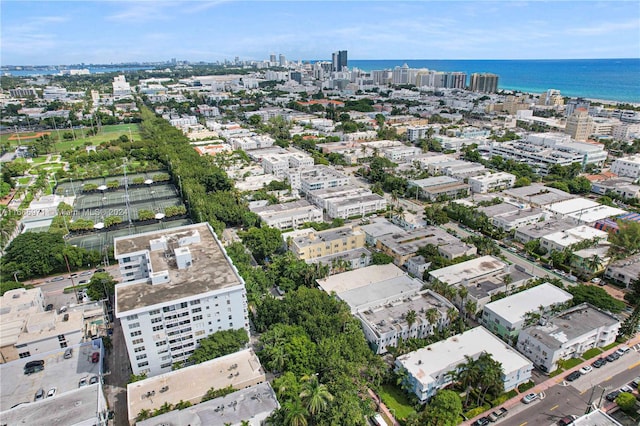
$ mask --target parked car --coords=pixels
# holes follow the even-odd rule
[[[81,273],[80,272],[80,276],[84,276],[91,275],[95,272],[91,271],[85,271]]]
[[[50,389],[49,390],[47,393],[47,398],[55,396],[57,389],[58,388],[54,387]]]
[[[89,381],[89,384],[94,384],[99,382],[99,380],[98,376],[92,376]]]
[[[610,354],[604,358],[608,361],[606,362],[612,362],[620,358],[619,354],[618,356],[615,352]]]
[[[630,348],[626,346],[621,346],[621,347],[617,349],[615,353],[619,355],[620,356],[624,355],[630,351]]]
[[[45,396],[44,389],[40,388],[36,393],[34,399],[34,401],[38,401],[44,399],[44,394]]]
[[[53,304],[47,304],[45,308],[45,311],[49,311],[53,310]]]
[[[543,264],[541,265],[544,269],[551,270],[552,268],[553,267],[549,264]]]
[[[57,282],[65,280],[65,277],[63,276],[57,276],[50,280],[50,282]]]
[[[70,359],[73,355],[73,348],[67,348],[64,353],[63,359]]]
[[[593,278],[591,281],[591,282],[596,284],[600,284],[602,281],[601,279],[596,277],[597,278]]]
[[[565,380],[570,382],[575,380],[579,378],[582,374],[581,375],[580,371],[574,371],[565,377]]]
[[[640,383],[640,376],[638,376],[630,382],[630,386],[636,388],[637,388]]]
[[[574,423],[574,422],[578,417],[575,415],[572,415],[564,417],[562,419],[557,422],[558,426],[568,426]]]
[[[618,390],[620,390],[622,394],[622,392],[629,393],[633,393],[633,389],[632,387],[628,385],[624,385]]]
[[[504,417],[508,414],[508,410],[506,408],[502,407],[497,410],[491,413],[488,417],[491,422],[495,422],[500,419]]]
[[[24,371],[24,375],[29,375],[43,370],[44,368],[44,361],[42,360],[35,360],[29,362],[25,364]]]
[[[606,358],[601,357],[599,358],[591,364],[593,367],[598,368],[602,367],[604,365],[608,362]]]
[[[616,397],[623,392],[620,390],[615,390],[606,395],[606,399],[611,402],[615,401]]]
[[[82,387],[87,386],[88,382],[88,381],[87,377],[84,377],[80,379],[79,383],[79,387]]]
[[[486,417],[481,417],[483,418],[480,418],[473,423],[472,426],[486,426],[490,424],[490,420]]]
[[[103,272],[105,272],[105,269],[103,268],[99,268],[95,270],[96,273]]]
[[[529,393],[523,397],[521,401],[526,404],[528,404],[534,401],[538,398],[538,394],[534,393]]]
[[[584,375],[590,373],[593,369],[591,366],[587,365],[585,365],[578,371],[582,374],[580,375]]]

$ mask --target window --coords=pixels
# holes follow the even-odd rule
[[[134,347],[134,352],[141,352],[145,351],[145,347],[143,346],[135,348]]]
[[[132,344],[135,345],[143,343],[143,339],[136,339],[132,341]]]
[[[147,357],[147,355],[145,354],[140,354],[142,355],[137,355],[136,358],[136,360],[140,360],[148,358]]]
[[[198,316],[194,316],[193,319],[195,321],[202,320],[203,316],[201,315],[196,315]]]
[[[232,315],[229,315],[228,318],[230,320],[232,320]]]
[[[163,364],[162,363],[161,368],[167,368],[171,367],[172,363],[171,365],[171,362],[167,363]]]
[[[156,347],[164,346],[167,343],[163,340],[161,341],[159,341],[155,343]]]
[[[198,308],[194,308],[192,311],[192,313],[196,313],[201,312],[202,309],[199,306]]]
[[[129,325],[129,329],[137,328],[140,327],[140,323],[138,322],[134,323],[130,323]]]
[[[194,300],[190,302],[191,305],[195,305],[200,304],[200,300],[198,299],[199,300]]]
[[[19,358],[26,358],[31,356],[30,352],[28,350],[27,352],[19,353]]]
[[[130,333],[131,337],[134,337],[139,336],[143,333],[139,330],[135,331]]]
[[[157,323],[162,321],[162,318],[161,317],[151,318],[151,323]]]
[[[130,262],[131,261],[131,257],[125,257],[121,260],[126,263],[126,262]]]
[[[163,329],[163,325],[157,325],[159,326],[155,326],[151,329],[154,331],[158,331]]]
[[[66,340],[65,336],[63,335],[58,335],[58,338],[59,342],[62,342]]]
[[[160,309],[155,309],[157,310],[153,310],[149,312],[149,315],[155,315],[160,314],[161,310],[160,312]]]
[[[227,305],[230,305],[231,303],[231,301],[229,300],[227,300]]]
[[[139,366],[137,367],[140,367],[148,366],[150,364],[146,361],[144,362],[136,364]]]
[[[65,341],[61,342],[60,343],[60,348],[66,348],[67,346],[67,342]]]

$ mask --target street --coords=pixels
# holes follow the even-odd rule
[[[500,423],[519,426],[538,424],[542,426],[553,425],[562,418],[569,415],[581,415],[585,413],[590,400],[598,406],[606,408],[614,405],[604,398],[608,393],[628,383],[640,374],[640,354],[634,350],[619,359],[587,374],[570,383],[564,382],[563,379],[568,373],[556,377],[558,384],[544,391],[544,398],[528,404],[518,403],[509,410],[509,415]]]

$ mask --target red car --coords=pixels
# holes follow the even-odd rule
[[[91,357],[92,364],[93,363],[98,363],[100,359],[100,353],[98,352],[94,352]]]

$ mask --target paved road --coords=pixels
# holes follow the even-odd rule
[[[601,368],[570,383],[562,382],[544,391],[545,398],[527,405],[521,403],[510,409],[509,414],[501,423],[508,425],[524,426],[528,424],[542,426],[553,425],[562,418],[569,415],[584,415],[590,400],[605,409],[613,404],[609,403],[604,397],[608,393],[628,383],[634,378],[640,374],[640,354],[633,351],[613,363],[607,364]]]

